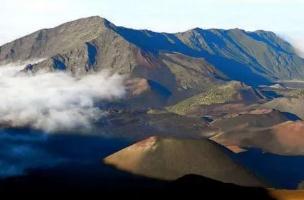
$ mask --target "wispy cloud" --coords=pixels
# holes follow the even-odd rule
[[[122,97],[125,92],[123,81],[123,77],[118,75],[110,75],[106,72],[102,72],[92,75],[88,75],[79,79],[73,77],[65,73],[44,73],[30,76],[18,75],[20,67],[12,66],[0,66],[0,89],[1,93],[0,104],[0,123],[2,126],[15,127],[20,127],[29,126],[35,129],[41,129],[47,132],[64,131],[72,131],[70,130],[84,131],[92,128],[92,124],[106,113],[98,107],[96,103],[103,100],[108,100]]]
[[[281,35],[281,37],[289,42],[295,49],[298,54],[303,58],[304,58],[304,33],[303,35],[298,33],[295,33],[291,34],[288,35],[286,34]]]

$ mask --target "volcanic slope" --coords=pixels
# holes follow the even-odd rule
[[[155,137],[151,137],[126,148],[104,159],[104,162],[117,168],[125,171],[144,176],[167,180],[173,180],[188,174],[196,174],[224,182],[248,186],[262,186],[263,184],[252,174],[231,160],[221,147],[206,139],[200,140],[178,139]]]

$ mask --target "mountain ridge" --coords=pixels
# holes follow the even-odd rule
[[[34,71],[44,67],[47,71],[58,70],[69,70],[76,74],[83,74],[100,70],[102,68],[108,68],[120,73],[127,74],[140,70],[140,76],[149,72],[138,66],[146,65],[155,68],[164,69],[161,56],[166,53],[179,54],[196,59],[202,59],[231,80],[241,81],[251,86],[257,86],[263,84],[270,84],[279,80],[304,79],[304,59],[300,58],[292,46],[272,32],[259,30],[251,32],[240,29],[207,29],[195,28],[184,32],[172,33],[160,33],[147,30],[141,30],[131,29],[115,25],[106,19],[94,16],[65,23],[53,28],[40,30],[19,39],[15,40],[0,47],[0,64],[45,57],[49,60],[35,66]]]

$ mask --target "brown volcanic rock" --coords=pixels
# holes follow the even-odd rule
[[[296,115],[302,119],[304,119],[304,97],[283,97],[281,98],[277,98],[273,100],[262,105],[263,107],[267,108],[271,108],[279,110],[283,112],[287,112],[292,113]]]
[[[251,110],[245,111],[242,112],[228,115],[221,119],[217,120],[212,123],[212,126],[215,127],[219,128],[222,132],[228,132],[235,129],[246,128],[257,128],[270,127],[274,125],[279,124],[283,122],[288,121],[288,119],[285,115],[278,111],[270,109],[255,109]]]
[[[150,136],[171,137],[194,139],[206,138],[215,135],[218,131],[218,130],[210,126],[204,119],[200,118],[191,118],[170,113],[162,111],[155,110],[151,110],[147,112],[142,112],[136,111],[132,112],[124,111],[116,112],[112,113],[105,118],[100,129],[101,132],[107,133],[116,137],[124,137],[136,141],[144,139]]]
[[[294,122],[289,121],[269,127],[263,128],[243,127],[239,127],[217,135],[211,138],[214,141],[227,147],[232,146],[237,146],[242,148],[246,148],[251,147],[260,148],[268,152],[284,155],[304,155],[304,122],[302,121]]]
[[[224,117],[228,115],[234,116],[241,112],[248,111],[252,105],[249,106],[245,104],[242,102],[235,102],[237,103],[231,102],[233,103],[218,104],[214,104],[206,106],[204,106],[201,108],[191,113],[192,115],[201,116],[209,116],[213,118],[211,119],[216,119]]]
[[[217,180],[229,183],[233,183],[241,185],[252,186],[261,186],[263,185],[256,177],[240,166],[232,161],[226,153],[224,153],[223,149],[210,141],[206,140],[175,139],[170,138],[151,137],[126,148],[104,159],[104,162],[117,168],[126,171],[136,174],[160,179],[173,180],[188,174],[197,174]]]
[[[284,148],[288,149],[292,152],[293,151],[299,151],[299,153],[304,154],[304,123],[303,121],[293,122],[289,121],[284,123],[274,126],[271,131],[275,136],[275,137],[280,145],[281,144]]]

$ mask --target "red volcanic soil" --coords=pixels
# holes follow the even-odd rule
[[[247,126],[240,128],[231,129],[224,133],[224,131],[217,135],[211,138],[212,140],[232,150],[237,149],[235,146],[242,148],[251,148],[251,147],[263,149],[264,151],[283,155],[304,155],[304,121],[291,122],[293,121],[288,121],[273,126],[261,128]],[[233,148],[229,148],[232,146]]]
[[[296,148],[300,148],[298,149],[304,148],[304,123],[303,121],[293,122],[289,121],[275,126],[273,127],[272,132],[275,136],[278,142],[285,147]]]
[[[234,183],[239,185],[252,186],[265,186],[255,176],[241,166],[234,162],[223,150],[220,146],[206,139],[197,140],[156,137],[150,137],[150,138],[134,144],[111,155],[104,159],[105,163],[113,166],[118,169],[138,175],[165,180],[174,180],[188,174],[195,174],[204,176],[209,178],[228,183]]]

